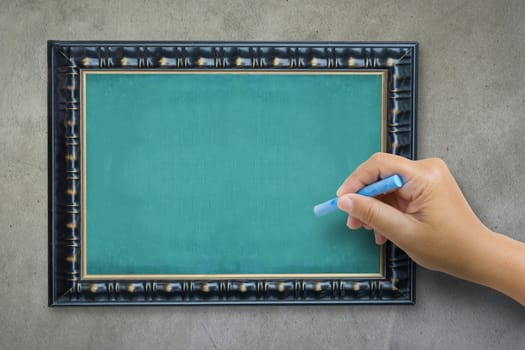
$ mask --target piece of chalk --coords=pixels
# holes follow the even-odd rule
[[[395,174],[371,184],[364,187],[356,193],[365,196],[374,197],[397,189],[403,186],[403,181],[399,175]],[[333,212],[338,209],[337,203],[338,199],[337,197],[317,205],[313,209],[315,216],[321,216],[326,215]]]

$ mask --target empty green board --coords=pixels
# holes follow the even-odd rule
[[[375,152],[383,150],[385,75],[380,72],[324,71],[213,71],[85,71],[82,75],[82,145],[83,187],[82,192],[83,278],[131,278],[148,275],[183,278],[274,276],[312,276],[332,274],[379,277],[381,270],[381,250],[374,242],[373,234],[364,230],[351,231],[345,226],[346,216],[341,211],[324,217],[314,217],[312,209],[314,205],[334,197],[337,188],[353,169]]]

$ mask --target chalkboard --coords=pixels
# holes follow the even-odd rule
[[[360,163],[379,150],[415,160],[417,152],[417,43],[405,42],[225,42],[49,41],[48,46],[48,80],[49,306],[87,305],[292,304],[409,304],[415,301],[415,263],[391,241],[378,248],[367,230],[352,231],[346,228],[346,216],[340,211],[318,218],[313,213],[313,206],[334,197],[337,187]]]
[[[321,275],[325,274],[381,276],[381,250],[374,242],[373,235],[363,230],[351,233],[345,225],[346,216],[341,212],[321,218],[313,216],[312,206],[333,196],[338,186],[353,169],[373,153],[381,150],[383,123],[384,76],[381,72],[301,73],[255,73],[233,72],[166,73],[106,72],[84,74],[84,145],[85,257],[86,277],[153,275],[205,276],[294,275]]]

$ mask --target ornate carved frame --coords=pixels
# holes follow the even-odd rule
[[[49,41],[48,46],[48,153],[49,175],[48,181],[49,201],[49,306],[115,305],[264,304],[411,304],[415,302],[415,267],[409,256],[388,241],[385,252],[385,279],[298,279],[164,280],[83,280],[81,276],[81,183],[82,179],[81,164],[80,122],[81,102],[80,70],[98,69],[181,70],[197,69],[296,70],[331,70],[346,69],[387,70],[388,79],[387,94],[386,151],[412,159],[416,158],[417,62],[417,44],[408,42],[385,43],[343,42],[67,42]]]

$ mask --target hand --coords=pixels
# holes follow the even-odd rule
[[[411,161],[399,156],[383,153],[377,153],[360,166],[351,174],[337,191],[337,195],[341,197],[338,202],[341,209],[349,213],[348,225],[352,230],[363,226],[374,229],[377,244],[382,244],[388,239],[407,252],[417,263],[428,268],[443,271],[453,271],[466,265],[468,257],[465,253],[471,243],[488,232],[472,211],[444,162],[438,159]],[[374,199],[352,194],[366,185],[396,173],[403,177],[404,185],[401,189]]]
[[[525,272],[525,244],[513,240],[505,236],[494,233],[482,224],[470,207],[445,163],[439,159],[412,161],[402,157],[384,153],[377,153],[361,165],[348,177],[337,191],[339,208],[349,214],[347,225],[352,229],[363,227],[374,230],[377,244],[383,244],[386,240],[390,240],[407,253],[417,263],[427,268],[444,272],[495,288],[513,297],[521,303],[525,303],[525,282],[517,282]],[[354,193],[364,186],[396,173],[404,179],[404,186],[399,190],[374,198],[361,196]]]

